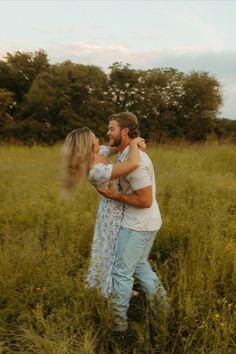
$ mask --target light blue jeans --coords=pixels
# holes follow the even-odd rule
[[[127,322],[127,313],[133,286],[134,278],[136,278],[144,292],[147,293],[150,299],[156,299],[158,293],[160,294],[161,302],[165,304],[166,302],[166,292],[158,277],[153,271],[148,261],[148,257],[156,236],[156,231],[141,232],[125,228],[121,228],[118,236],[117,253],[114,265],[112,271],[113,287],[111,299],[112,308],[115,316],[116,323],[121,324]]]

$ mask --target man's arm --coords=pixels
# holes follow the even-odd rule
[[[114,190],[110,188],[106,189],[97,189],[99,193],[103,195],[106,198],[116,200],[125,204],[127,204],[133,206],[137,208],[150,208],[152,204],[152,186],[147,186],[147,187],[134,191],[132,194],[128,195],[117,192]]]

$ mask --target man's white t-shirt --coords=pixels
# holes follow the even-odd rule
[[[150,208],[138,208],[125,204],[124,212],[124,216],[121,225],[123,227],[132,229],[138,231],[157,231],[161,227],[162,221],[160,212],[159,207],[157,203],[156,196],[156,189],[155,176],[152,162],[146,153],[140,151],[140,156],[141,160],[139,165],[137,169],[125,176],[119,178],[122,193],[127,194],[132,194],[136,190],[144,188],[148,186],[152,186],[153,201]],[[124,149],[124,151],[117,157],[117,162],[121,162],[127,159],[128,154],[129,150],[129,146]]]

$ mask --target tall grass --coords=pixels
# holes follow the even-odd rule
[[[151,262],[167,289],[173,311],[167,319],[160,310],[156,318],[150,315],[145,299],[142,294],[132,299],[129,313],[130,327],[126,335],[122,337],[112,334],[108,303],[95,291],[85,290],[83,285],[87,269],[98,200],[96,190],[87,183],[79,187],[71,201],[63,201],[60,197],[60,186],[61,164],[59,147],[48,148],[0,147],[0,181],[1,185],[0,204],[0,243],[1,247],[0,268],[0,353],[70,354],[75,353],[167,353],[179,354],[190,353],[232,354],[236,352],[236,163],[236,148],[232,145],[216,146],[151,147],[148,152],[153,161],[157,177],[158,199],[164,223],[158,234],[151,256]]]

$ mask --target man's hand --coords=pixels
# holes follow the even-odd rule
[[[124,204],[130,205],[135,207],[138,208],[150,208],[152,204],[152,187],[150,186],[134,191],[132,194],[128,195],[117,192],[109,186],[107,189],[103,189],[97,188],[98,192],[106,198],[116,200]]]
[[[115,199],[115,197],[116,197],[118,193],[113,189],[109,186],[109,187],[105,189],[97,188],[97,191],[106,198],[111,199]]]

